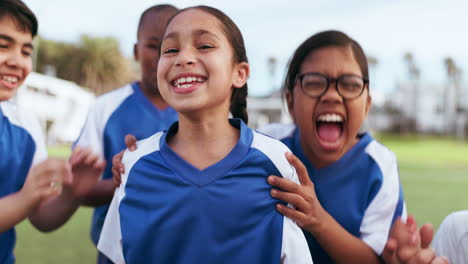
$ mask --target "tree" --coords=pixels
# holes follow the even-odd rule
[[[409,119],[407,123],[409,127],[407,129],[417,132],[418,130],[418,122],[419,104],[419,100],[421,100],[419,91],[420,81],[420,68],[416,65],[414,57],[411,52],[406,52],[404,55],[404,60],[406,64],[411,87],[409,88],[411,89],[409,95],[410,99],[412,102],[411,104],[412,106],[409,112]]]
[[[57,77],[75,82],[81,86],[88,87],[96,94],[101,94],[124,84],[136,78],[131,69],[130,63],[122,54],[119,48],[119,44],[117,40],[113,38],[96,38],[86,35],[82,35],[79,42],[75,44],[71,43],[57,42],[40,38],[38,46],[38,52],[36,64],[37,71],[45,73],[47,67],[54,66],[56,70]]]
[[[447,123],[447,134],[455,135],[457,128],[457,123],[458,115],[462,115],[462,110],[460,102],[459,104],[460,96],[460,87],[462,72],[460,68],[456,64],[452,57],[448,57],[444,59],[444,63],[447,75],[448,81],[445,91],[445,98],[444,107]]]

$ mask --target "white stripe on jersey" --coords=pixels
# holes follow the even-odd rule
[[[395,155],[389,150],[378,142],[374,140],[366,147],[366,152],[373,158],[379,167],[382,173],[382,185],[376,195],[367,208],[364,215],[360,230],[361,235],[361,239],[365,242],[379,255],[381,254],[386,243],[391,226],[393,217],[397,206],[399,197],[400,187],[397,162]],[[406,206],[404,206],[403,211],[402,218],[406,219]]]
[[[85,124],[75,146],[86,147],[90,148],[97,154],[104,158],[103,136],[105,127],[110,117],[121,104],[124,100],[134,93],[131,83],[98,97],[95,102],[91,107]]]
[[[121,184],[116,190],[106,216],[97,248],[101,252],[114,262],[116,264],[125,264],[122,245],[122,239],[119,210],[120,203],[125,196],[125,186],[133,166],[140,158],[151,153],[159,150],[159,145],[160,139],[164,132],[159,132],[154,135],[146,139],[137,142],[137,148],[135,151],[131,152],[127,149],[124,154],[122,161],[125,167],[125,173],[122,175]]]
[[[26,111],[20,108],[15,104],[9,101],[0,102],[0,105],[3,113],[8,119],[11,123],[17,126],[26,129],[32,137],[36,145],[36,148],[31,166],[31,167],[37,164],[46,159],[48,156],[44,138],[43,131],[37,118],[33,114]]]
[[[296,223],[287,217],[283,217],[283,235],[281,255],[281,263],[289,263],[293,264],[308,263],[313,263],[310,253],[304,256],[303,252],[309,252],[307,241],[302,231]],[[292,165],[287,160],[285,156],[285,152],[292,152],[283,143],[279,141],[254,131],[253,134],[254,135],[252,145],[251,147],[257,149],[266,155],[273,163],[281,174],[276,176],[281,176],[298,184],[300,184],[296,171]],[[288,204],[289,208],[293,205]]]

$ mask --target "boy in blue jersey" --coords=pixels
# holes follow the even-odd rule
[[[9,101],[30,72],[32,67],[31,53],[33,49],[32,40],[37,32],[37,21],[34,15],[24,3],[18,0],[1,0],[0,5],[0,209],[0,263],[7,264],[14,263],[13,251],[16,239],[14,226],[28,217],[34,226],[43,231],[51,230],[61,225],[78,206],[78,197],[89,190],[89,186],[94,185],[104,164],[88,151],[79,149],[74,152],[69,163],[63,160],[52,159],[46,160],[47,155],[41,129],[38,122]],[[81,177],[83,172],[87,177]]]
[[[125,173],[110,206],[97,248],[116,263],[170,263],[174,264],[195,263],[312,263],[306,240],[301,230],[294,222],[275,211],[276,200],[269,195],[270,186],[266,182],[267,176],[273,172],[291,180],[298,182],[296,173],[283,156],[289,150],[280,142],[256,132],[247,127],[246,98],[249,67],[242,35],[232,20],[219,10],[204,6],[198,6],[182,10],[174,16],[167,26],[161,46],[161,57],[158,67],[158,86],[163,97],[179,114],[179,121],[173,124],[168,131],[158,133],[138,143],[137,151],[124,153]],[[228,119],[229,111],[235,119]]]
[[[158,5],[149,8],[142,14],[138,25],[137,42],[134,46],[134,55],[141,67],[141,80],[100,96],[90,111],[85,125],[78,140],[75,142],[75,146],[89,146],[104,159],[109,161],[104,171],[102,178],[94,188],[86,197],[82,204],[96,207],[93,215],[91,235],[93,242],[97,245],[104,220],[115,190],[115,186],[112,180],[111,163],[112,157],[126,148],[124,140],[125,135],[132,134],[138,139],[143,139],[159,131],[167,129],[178,118],[175,110],[167,105],[160,95],[157,83],[156,74],[159,57],[159,48],[163,32],[169,18],[178,11],[172,5]],[[98,263],[107,263],[106,257],[99,253]]]
[[[336,31],[326,31],[314,35],[299,46],[293,56],[287,72],[284,88],[284,92],[289,111],[297,128],[291,130],[281,139],[305,166],[296,165],[298,171],[308,175],[300,185],[279,177],[269,177],[269,183],[279,188],[272,190],[272,196],[294,205],[296,209],[278,204],[278,210],[283,214],[295,220],[304,230],[315,263],[379,263],[392,225],[398,217],[407,218],[395,155],[375,140],[367,133],[362,134],[358,132],[370,109],[369,80],[366,56],[359,44],[343,33]],[[419,250],[416,245],[413,255],[407,257],[413,261],[417,261]],[[299,164],[298,159],[290,159],[295,164]]]

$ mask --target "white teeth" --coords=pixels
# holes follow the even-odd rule
[[[343,122],[343,117],[337,114],[336,114],[326,113],[328,114],[323,114],[319,116],[318,115],[317,121],[326,122]]]
[[[178,79],[177,78],[174,82],[174,85],[178,87],[185,88],[190,86],[191,85],[185,83],[189,83],[196,82],[201,82],[205,81],[205,78],[201,77],[182,77]]]
[[[14,83],[18,82],[18,78],[17,77],[9,76],[2,76],[2,80],[12,83]]]

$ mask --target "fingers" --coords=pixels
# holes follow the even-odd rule
[[[303,227],[303,219],[307,216],[303,213],[299,211],[292,208],[286,206],[282,204],[277,204],[276,207],[277,210],[283,215],[291,219],[297,223],[300,227]]]
[[[298,211],[305,212],[307,211],[308,204],[306,200],[301,196],[295,193],[281,191],[276,189],[272,189],[271,191],[271,195],[272,197],[293,205]]]
[[[398,246],[398,244],[396,240],[390,237],[386,244],[382,253],[382,258],[386,264],[398,264],[397,257],[396,259],[396,254]]]
[[[431,243],[433,238],[433,234],[434,230],[432,224],[428,223],[426,223],[426,224],[422,226],[419,232],[420,232],[421,242],[421,247],[423,248],[427,248],[429,247]]]
[[[449,264],[449,260],[445,257],[437,257],[430,263],[433,264]]]
[[[122,160],[125,150],[122,151],[115,155],[114,156],[112,159],[112,171],[116,170],[116,174],[117,173],[123,174],[125,170],[124,166],[122,162]],[[113,173],[114,175],[114,172]]]
[[[137,141],[134,135],[130,134],[127,134],[125,137],[125,143],[127,147],[130,151],[133,151],[137,149],[136,143]]]
[[[299,181],[302,185],[313,185],[308,174],[307,168],[304,165],[296,156],[289,152],[288,151],[285,155],[290,164],[295,168],[298,175]]]
[[[267,177],[267,180],[269,184],[287,192],[295,193],[299,193],[300,189],[300,186],[292,181],[281,177],[273,176],[274,175]]]
[[[410,264],[428,264],[432,263],[435,258],[435,252],[432,248],[429,248],[421,250],[417,255],[416,255],[410,259],[407,263]]]

